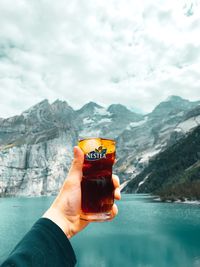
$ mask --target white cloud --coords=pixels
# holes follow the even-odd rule
[[[175,94],[193,100],[200,99],[200,76],[199,72],[200,62],[200,41],[199,37],[200,23],[200,6],[197,0],[140,1],[122,0],[93,0],[71,1],[59,0],[55,1],[39,0],[0,0],[0,91],[1,95],[0,106],[0,117],[5,117],[17,114],[46,97],[53,102],[56,98],[67,100],[73,107],[77,108],[91,100],[106,105],[117,102],[149,112],[154,106],[171,94]]]

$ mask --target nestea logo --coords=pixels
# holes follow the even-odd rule
[[[101,145],[98,149],[95,149],[95,151],[92,151],[87,154],[86,155],[86,159],[91,161],[94,160],[98,160],[104,158],[106,158],[106,153],[107,149],[102,147]]]

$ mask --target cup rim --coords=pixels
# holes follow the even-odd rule
[[[78,142],[84,141],[85,140],[96,139],[107,140],[115,143],[117,142],[113,139],[100,137],[88,137],[79,139],[78,138]]]

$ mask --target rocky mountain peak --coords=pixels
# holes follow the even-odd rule
[[[94,110],[96,108],[103,108],[103,107],[94,102],[91,101],[89,102],[82,107],[79,111],[92,110]]]
[[[126,108],[126,107],[121,104],[113,104],[108,107],[108,111],[111,113],[132,113],[131,111]]]
[[[71,106],[70,107],[66,101],[62,101],[58,99],[51,104],[52,111],[56,113],[60,112],[64,112],[65,113],[66,111],[70,111],[69,110],[74,112]]]
[[[182,98],[182,97],[174,95],[171,95],[168,97],[167,98],[164,102],[190,102],[187,100]]]
[[[198,101],[193,102],[182,98],[178,96],[173,95],[171,96],[170,96],[164,101],[157,105],[154,109],[149,115],[149,117],[150,119],[155,118],[157,119],[158,117],[163,118],[167,117],[170,115],[175,115],[181,112],[185,113],[188,110],[194,107],[198,104]]]
[[[91,101],[92,102],[90,102],[86,104],[80,109],[76,111],[79,117],[80,116],[81,118],[86,117],[90,117],[94,115],[94,114],[97,110],[101,110],[101,109],[103,110],[104,108],[96,103]]]
[[[127,119],[130,120],[134,121],[141,120],[143,117],[143,115],[135,113],[136,112],[133,112],[124,106],[120,104],[113,104],[109,106],[107,110],[109,112],[115,117],[119,118],[121,119],[122,117],[125,121]]]
[[[40,102],[34,105],[28,109],[23,112],[22,114],[25,118],[38,112],[38,110],[48,110],[52,107],[51,106],[48,101],[49,100],[45,99]]]
[[[35,109],[42,108],[46,108],[50,106],[48,99],[45,99],[41,101],[35,105],[33,105],[30,109],[34,108]]]
[[[69,106],[67,102],[66,101],[62,101],[62,100],[57,99],[50,105],[53,106]]]

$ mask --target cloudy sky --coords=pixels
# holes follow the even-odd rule
[[[0,117],[6,117],[18,114],[29,107],[46,98],[51,102],[57,99],[66,100],[72,107],[77,108],[89,101],[93,101],[106,106],[112,103],[120,103],[147,112],[151,111],[154,106],[171,94],[178,95],[191,100],[200,100],[200,5],[198,0],[142,0],[138,1],[128,0],[50,0],[0,0]]]

